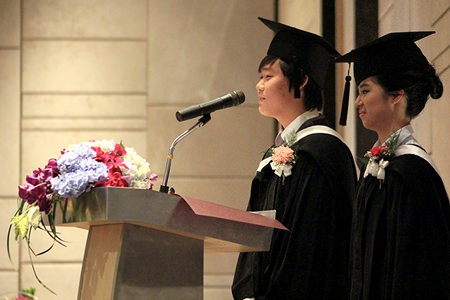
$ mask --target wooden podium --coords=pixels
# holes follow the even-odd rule
[[[89,229],[79,287],[78,298],[83,300],[98,299],[124,300],[135,299],[203,299],[203,264],[204,252],[231,252],[264,251],[269,250],[273,229],[287,230],[282,224],[272,218],[196,199],[149,190],[125,188],[106,187],[96,189],[75,200],[67,200],[59,225],[70,226]]]

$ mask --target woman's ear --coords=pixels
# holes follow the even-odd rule
[[[404,100],[406,101],[406,95],[404,91],[405,90],[400,90],[392,94],[392,104],[397,104]]]

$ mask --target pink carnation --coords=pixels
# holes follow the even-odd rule
[[[280,146],[280,147],[275,148],[273,151],[272,157],[272,161],[281,164],[287,164],[292,160],[294,156],[294,152],[291,148],[287,147]]]

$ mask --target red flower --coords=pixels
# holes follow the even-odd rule
[[[126,151],[124,147],[119,144],[115,144],[114,150],[109,151],[105,152],[99,147],[91,147],[96,153],[96,160],[102,162],[107,166],[108,172],[108,180],[103,182],[97,182],[94,186],[107,186],[128,187],[129,185],[126,179],[126,176],[123,176],[121,168],[129,168],[123,163],[122,156],[126,155]]]
[[[120,144],[115,144],[115,148],[113,152],[113,154],[116,156],[120,156],[118,157],[126,155],[127,152],[126,151],[124,147]]]
[[[389,155],[390,151],[390,150],[387,146],[381,145],[380,146],[376,146],[371,149],[370,151],[372,156],[377,157],[382,157],[386,155]]]
[[[120,171],[113,171],[112,168],[109,172],[108,179],[109,180],[105,182],[104,181],[103,186],[109,186],[124,187],[128,187],[129,185],[127,181],[125,176],[122,175]]]

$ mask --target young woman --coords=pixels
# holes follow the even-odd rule
[[[259,67],[260,79],[256,86],[260,114],[276,119],[283,129],[277,137],[274,144],[264,155],[252,184],[248,211],[276,210],[276,218],[290,230],[274,231],[270,252],[240,253],[232,288],[234,299],[280,300],[299,299],[348,299],[348,260],[351,219],[351,203],[355,196],[356,174],[351,153],[335,131],[328,126],[325,118],[320,112],[322,105],[322,89],[329,63],[336,51],[319,36],[267,20],[261,20],[276,33],[269,47],[268,56],[262,59]]]
[[[388,34],[343,56],[339,61],[354,62],[354,72],[359,94],[355,104],[364,127],[377,133],[378,139],[374,147],[366,154],[367,162],[362,169],[357,191],[357,198],[353,210],[351,258],[351,300],[415,299],[450,299],[450,214],[449,199],[438,171],[431,158],[415,138],[410,123],[423,109],[429,97],[437,99],[443,95],[443,84],[415,42],[433,32],[406,32]]]

